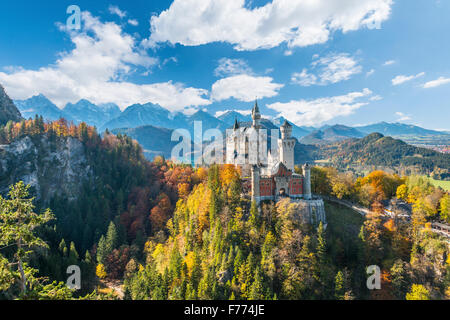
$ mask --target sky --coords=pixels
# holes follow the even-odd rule
[[[122,1],[58,0],[24,1],[19,0],[2,3],[0,13],[0,82],[13,99],[20,101],[42,93],[59,107],[85,98],[97,104],[115,102],[122,110],[135,103],[155,103],[174,112],[191,114],[198,110],[204,110],[216,116],[230,109],[248,114],[257,97],[263,115],[269,117],[282,116],[300,126],[321,126],[327,124],[364,125],[382,121],[415,124],[429,129],[450,130],[450,1],[444,0],[187,0],[153,1],[144,0]],[[73,11],[66,13],[71,4],[81,9],[81,29],[71,28]]]

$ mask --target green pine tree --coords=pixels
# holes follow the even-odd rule
[[[14,262],[18,268],[20,287],[21,293],[27,292],[28,278],[25,271],[25,261],[31,253],[30,249],[38,247],[47,248],[48,246],[43,240],[36,235],[36,229],[54,219],[54,216],[48,208],[43,214],[38,214],[34,212],[33,198],[29,198],[29,190],[30,186],[26,186],[22,181],[10,187],[9,195],[9,199],[5,199],[0,194],[0,246],[15,246]]]
[[[344,277],[342,271],[340,271],[336,274],[335,281],[335,298],[338,300],[343,300],[345,294],[344,281]]]

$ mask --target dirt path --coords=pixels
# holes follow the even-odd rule
[[[114,292],[120,300],[123,300],[124,296],[123,285],[123,283],[119,281],[102,281],[103,286],[114,291]]]

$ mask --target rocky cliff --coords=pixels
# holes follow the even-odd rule
[[[80,141],[72,137],[58,138],[50,138],[46,135],[42,135],[31,138],[27,136],[8,145],[0,145],[0,193],[4,195],[8,190],[9,186],[19,181],[23,181],[27,184],[31,184],[33,194],[38,199],[42,199],[46,201],[56,195],[75,199],[84,182],[92,178],[92,170],[88,162],[86,155],[85,148]]]
[[[6,93],[3,87],[0,84],[0,126],[4,125],[9,121],[20,121],[22,118],[20,112]]]

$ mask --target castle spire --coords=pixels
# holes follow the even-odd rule
[[[235,118],[235,122],[233,128],[235,130],[239,129],[239,124],[237,120],[237,118]]]
[[[258,114],[260,118],[260,112],[257,100],[255,98],[255,104],[252,110],[252,117],[254,120],[256,116],[257,118]]]
[[[257,100],[255,100],[255,104],[252,110],[252,116],[253,124],[253,128],[258,129],[260,128],[260,122],[261,116],[260,111],[259,109]]]

